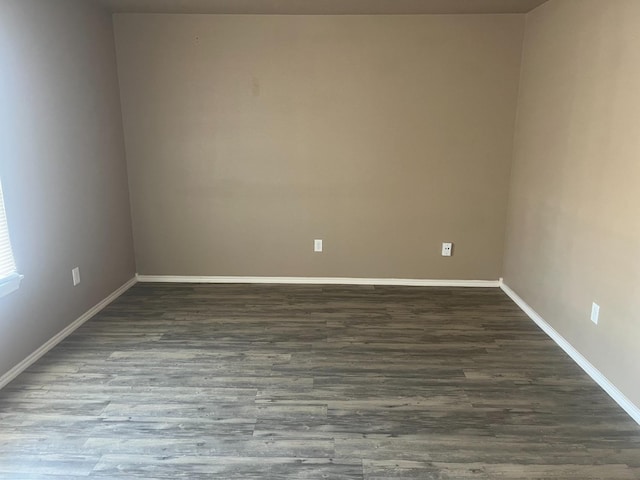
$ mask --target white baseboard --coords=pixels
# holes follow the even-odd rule
[[[128,281],[100,302],[86,312],[36,350],[6,373],[0,377],[0,389],[16,378],[20,374],[79,327],[98,313],[120,296],[136,283],[137,279],[134,277]]]
[[[481,280],[447,280],[413,279],[373,278],[329,277],[277,277],[255,276],[171,276],[137,275],[137,281],[142,282],[175,283],[221,283],[287,284],[363,285],[410,286],[455,287],[499,287],[499,281]]]
[[[614,401],[640,425],[640,408],[634,404],[597,369],[531,307],[517,294],[500,279],[500,288],[559,346],[600,386]]]

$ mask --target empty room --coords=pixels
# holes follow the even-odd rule
[[[0,0],[0,479],[239,479],[640,480],[640,0]]]

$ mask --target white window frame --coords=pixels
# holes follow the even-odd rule
[[[19,288],[21,281],[24,277],[15,271],[7,276],[0,278],[0,297],[5,296],[13,292]],[[3,216],[6,220],[6,214],[4,210],[4,202],[2,196],[3,195],[1,181],[0,183],[0,216]],[[6,235],[9,236],[8,225],[6,226],[7,230]],[[13,258],[15,264],[15,256]],[[14,254],[11,252],[12,256]],[[10,237],[9,242],[10,244]]]
[[[9,294],[15,291],[19,288],[21,281],[24,277],[18,273],[14,273],[0,280],[0,298]]]

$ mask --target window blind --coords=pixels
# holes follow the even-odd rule
[[[8,226],[5,212],[1,180],[0,182],[0,283],[17,273],[9,236]]]

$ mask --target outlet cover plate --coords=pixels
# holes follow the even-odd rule
[[[594,302],[592,305],[591,313],[591,317],[590,317],[592,322],[597,325],[598,324],[599,318],[600,306]]]

